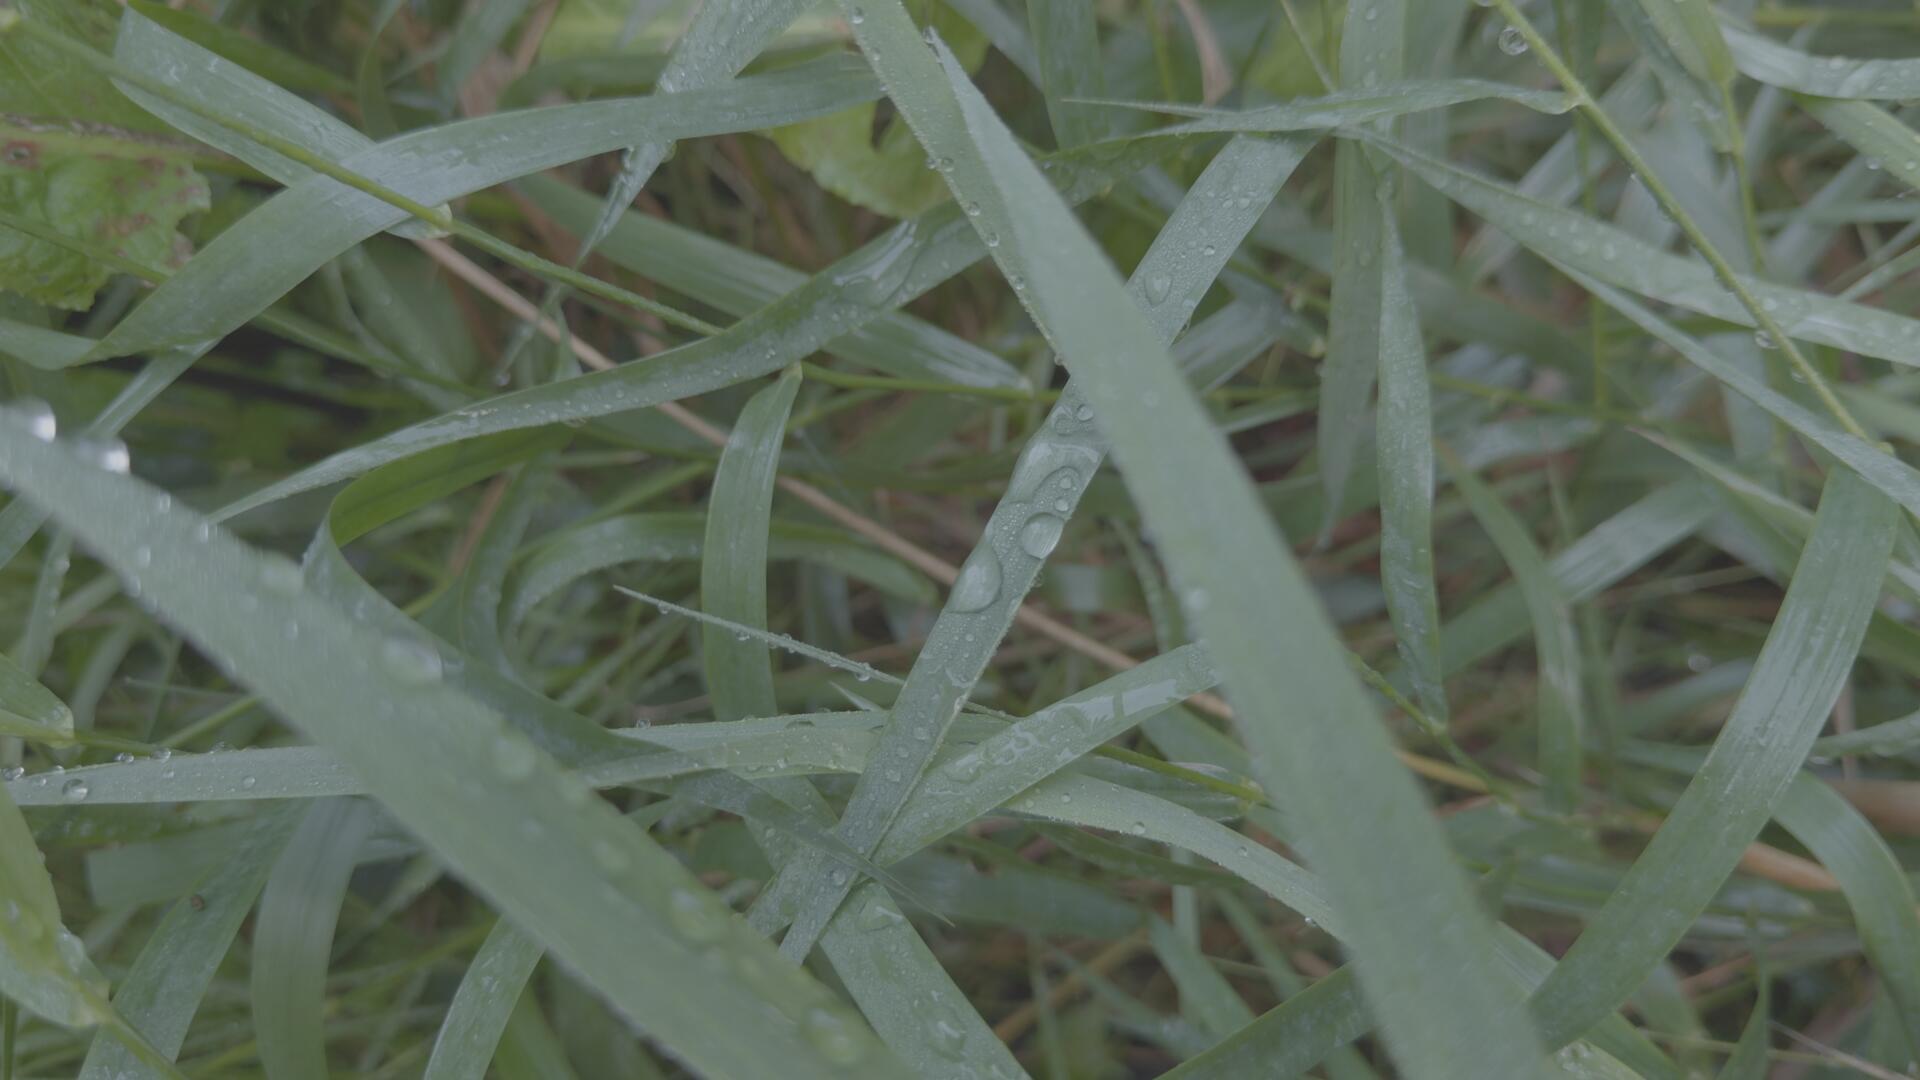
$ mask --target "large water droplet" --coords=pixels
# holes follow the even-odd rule
[[[130,472],[130,455],[125,443],[113,439],[100,447],[97,460],[100,466],[110,472],[124,475]]]
[[[87,780],[79,778],[74,778],[66,782],[61,789],[61,794],[64,799],[71,801],[83,801],[90,795],[90,786]]]
[[[846,298],[871,307],[885,307],[907,280],[918,254],[917,236],[918,228],[916,220],[910,220],[889,233],[877,247],[831,278],[833,284],[840,288]]]
[[[23,776],[25,771],[23,766],[18,765],[11,765],[4,768],[0,768],[0,781],[10,782],[18,780]]]
[[[1150,304],[1157,305],[1164,302],[1170,294],[1172,283],[1171,277],[1163,273],[1150,275],[1144,283],[1144,295]]]
[[[1528,48],[1528,44],[1523,34],[1517,27],[1508,26],[1499,33],[1497,40],[1498,46],[1503,53],[1512,56],[1518,56],[1524,54]]]
[[[285,559],[274,557],[266,560],[261,569],[260,578],[262,586],[272,592],[288,595],[300,592],[303,586],[303,575],[299,566]]]
[[[1048,513],[1041,513],[1031,517],[1019,533],[1019,545],[1024,552],[1035,559],[1043,559],[1053,551],[1060,539],[1066,523],[1061,517]]]
[[[405,637],[392,637],[383,644],[381,660],[383,668],[398,681],[411,685],[422,685],[437,682],[443,675],[443,665],[438,651],[429,644]]]
[[[824,1009],[814,1009],[807,1015],[804,1026],[807,1038],[831,1064],[847,1066],[857,1063],[864,1054],[865,1046],[856,1029],[838,1014]]]
[[[959,1061],[964,1058],[965,1035],[963,1030],[949,1019],[942,1017],[935,1020],[931,1027],[932,1045],[935,1052],[946,1059]]]
[[[976,548],[961,569],[949,599],[949,606],[960,612],[982,611],[998,597],[1002,583],[1002,572],[998,559],[987,544]]]
[[[42,442],[51,442],[57,434],[57,420],[51,408],[44,402],[36,399],[22,402],[21,407],[26,416],[30,433]]]

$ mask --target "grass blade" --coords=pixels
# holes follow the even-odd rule
[[[503,920],[496,923],[463,977],[437,1035],[422,1080],[482,1080],[522,993],[544,951],[538,943]]]
[[[1850,473],[1835,471],[1828,479],[1814,527],[1755,669],[1707,760],[1640,858],[1535,996],[1533,1006],[1550,1043],[1567,1042],[1606,1016],[1633,991],[1697,916],[1764,823],[1805,756],[1852,665],[1883,579],[1898,516],[1893,504]]]
[[[158,504],[150,487],[85,466],[60,448],[46,445],[9,412],[0,424],[0,480],[46,505],[109,564],[138,581],[152,602],[317,739],[337,751],[398,819],[625,1012],[688,1057],[722,1071],[784,1070],[788,1075],[888,1074],[887,1055],[821,987],[798,973],[770,981],[748,981],[726,963],[739,957],[771,956],[770,947],[740,924],[673,859],[559,770],[552,759],[441,678],[442,665],[407,640],[369,640],[362,627],[302,590],[295,566],[254,553],[182,507]],[[763,1028],[748,1038],[726,1019],[766,1001],[794,1020],[793,1029]],[[513,803],[494,800],[462,778],[497,777],[520,793]],[[647,956],[690,974],[667,987],[654,980]],[[334,679],[331,666],[306,666],[312,655],[352,666],[356,679]],[[710,970],[695,958],[717,950],[722,966]],[[123,511],[135,503],[146,508],[135,525]]]
[[[767,623],[766,574],[768,531],[776,472],[787,419],[801,382],[797,368],[790,371],[754,395],[742,411],[722,453],[711,494],[701,564],[701,607],[708,612],[760,630]],[[702,624],[702,655],[715,714],[721,721],[776,714],[770,652],[758,640],[739,640],[736,635],[713,624]]]
[[[897,4],[871,5],[857,35],[895,102],[929,150],[957,163],[947,175],[959,198],[983,206],[979,226],[1006,237],[995,258],[1078,373],[1089,380],[1088,398],[1185,591],[1188,604],[1240,707],[1238,722],[1272,791],[1284,793],[1306,845],[1328,883],[1398,1060],[1416,1076],[1552,1075],[1511,994],[1485,966],[1490,929],[1473,904],[1411,782],[1393,761],[1385,735],[1344,664],[1344,656],[1292,558],[1259,508],[1243,473],[1209,425],[1109,266],[963,76],[949,63],[943,75]]]

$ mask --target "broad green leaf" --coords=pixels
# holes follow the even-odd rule
[[[154,134],[165,129],[115,90],[106,79],[37,42],[25,42],[10,21],[0,62],[0,197],[0,209],[140,263],[171,265],[183,262],[192,245],[176,229],[185,217],[209,208],[209,187],[195,169],[195,154],[189,145]],[[0,233],[0,287],[58,307],[84,309],[112,274],[109,268],[43,240],[6,229]],[[8,20],[30,19],[91,37],[111,27],[110,6],[77,2],[67,6],[51,0],[28,0],[7,13]]]
[[[483,1080],[516,1003],[520,1001],[527,982],[544,952],[538,943],[504,920],[497,922],[464,974],[436,1037],[422,1080]]]
[[[1105,441],[1092,423],[1094,409],[1076,382],[1070,382],[1023,450],[1005,493],[963,567],[894,708],[882,753],[901,767],[864,773],[844,815],[841,833],[856,850],[870,851],[882,842],[932,758],[959,701],[976,684],[1105,457]],[[1170,342],[1180,331],[1230,255],[1309,147],[1302,141],[1238,139],[1222,149],[1135,271],[1126,296],[1160,343]],[[782,948],[792,957],[809,948],[851,886],[826,880],[819,866],[793,866],[782,869],[787,885],[805,898]],[[1004,243],[991,228],[975,223],[991,249]]]
[[[1534,996],[1533,1007],[1550,1042],[1566,1043],[1612,1012],[1674,945],[1717,890],[1768,817],[1803,760],[1851,668],[1881,586],[1897,520],[1895,505],[1849,472],[1830,473],[1817,519],[1755,669],[1703,766],[1608,901]]]
[[[326,602],[307,594],[293,564],[257,554],[137,481],[88,467],[60,448],[42,443],[10,411],[0,426],[0,478],[19,493],[43,502],[104,561],[141,584],[144,596],[314,738],[337,751],[383,805],[461,875],[631,1017],[702,1069],[793,1075],[889,1075],[888,1055],[826,991],[797,971],[779,968],[770,947],[735,919],[675,860],[565,774],[553,760],[488,709],[444,683],[440,660],[405,638],[377,639]],[[795,1024],[744,1031],[728,1019],[766,1003]],[[517,792],[512,801],[493,798],[480,776]],[[683,974],[667,987],[652,975],[662,963]],[[720,962],[711,969],[698,958],[707,953]],[[142,505],[136,524],[127,508]]]
[[[1539,769],[1546,779],[1547,804],[1559,812],[1570,812],[1576,808],[1582,772],[1582,749],[1586,736],[1579,647],[1569,603],[1556,584],[1545,557],[1520,519],[1476,476],[1449,459],[1449,470],[1455,483],[1510,570],[1526,606],[1533,629],[1538,671],[1537,720]]]
[[[359,848],[372,826],[373,809],[360,800],[338,799],[313,802],[266,879],[254,932],[251,971],[252,1018],[262,1063],[272,1075],[297,1080],[323,1080],[327,1075],[326,1033],[323,1028],[326,982],[336,924]]]
[[[1251,743],[1266,786],[1284,799],[1304,845],[1325,880],[1397,1059],[1411,1076],[1553,1075],[1517,1010],[1517,996],[1490,968],[1492,930],[1472,902],[1414,785],[1398,765],[1325,617],[1222,438],[1210,427],[1142,312],[1134,307],[1114,271],[954,63],[925,49],[898,3],[869,4],[856,34],[894,100],[931,153],[954,159],[947,176],[959,199],[982,206],[976,228],[997,231],[996,262],[1077,373],[1088,380],[1088,402],[1184,591],[1186,602],[1237,703],[1237,727]]]
[[[758,628],[767,624],[767,580],[768,529],[775,482],[787,419],[801,382],[798,369],[791,370],[753,396],[741,412],[724,448],[711,490],[701,562],[701,605],[707,612]],[[721,721],[776,714],[771,658],[764,643],[737,640],[734,634],[708,623],[702,626],[702,657],[715,715]]]
[[[69,706],[4,654],[0,654],[0,735],[58,744],[71,741],[74,729],[74,715]]]
[[[177,1056],[193,1019],[219,967],[300,818],[297,806],[284,805],[265,809],[255,820],[243,824],[231,847],[223,843],[220,862],[194,887],[192,896],[179,899],[152,932],[133,965],[113,993],[114,1009],[168,1058]],[[80,1080],[127,1080],[164,1074],[146,1069],[126,1047],[107,1035],[95,1036],[79,1075]]]

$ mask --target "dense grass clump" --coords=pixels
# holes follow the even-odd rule
[[[1050,1077],[1803,1078],[1920,1075],[1920,471],[1919,12],[1896,0],[390,0],[0,0],[0,942],[0,1078]]]

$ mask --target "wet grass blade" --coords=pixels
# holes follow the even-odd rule
[[[1769,816],[1805,756],[1851,668],[1879,592],[1897,521],[1895,505],[1849,472],[1835,471],[1830,474],[1813,530],[1754,671],[1706,761],[1651,842],[1563,960],[1536,993],[1533,1006],[1550,1043],[1571,1040],[1613,1011],[1643,980],[1706,905]]]
[[[422,1080],[483,1080],[509,1019],[544,951],[539,944],[502,919],[494,926],[462,978],[438,1032]]]
[[[886,1053],[826,991],[798,972],[767,979],[759,975],[773,953],[675,861],[487,709],[444,683],[441,660],[405,638],[380,640],[304,589],[295,565],[255,553],[137,481],[101,471],[38,439],[9,411],[0,427],[0,480],[46,505],[102,559],[139,582],[147,599],[319,741],[339,752],[382,803],[461,874],[606,995],[615,1007],[649,1026],[690,1060],[711,1062],[714,1068],[836,1075],[891,1072]],[[791,1029],[763,1028],[749,1036],[722,1018],[768,1001],[795,1022]],[[666,987],[652,977],[646,956],[665,958],[690,975]],[[519,797],[506,803],[464,782],[482,776],[513,785]],[[721,960],[716,971],[695,959],[710,952]],[[144,507],[137,524],[124,513],[130,504]]]
[[[1078,375],[1087,379],[1090,405],[1183,588],[1189,609],[1239,705],[1238,724],[1270,789],[1281,795],[1335,901],[1393,1049],[1410,1076],[1552,1075],[1510,991],[1487,966],[1492,931],[1469,897],[1413,784],[1392,759],[1390,747],[1316,602],[1219,435],[1210,426],[1111,268],[958,69],[927,52],[900,6],[869,4],[857,35],[892,97],[930,152],[956,162],[947,175],[959,198],[982,206],[978,227],[999,232],[996,260]]]

